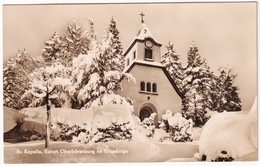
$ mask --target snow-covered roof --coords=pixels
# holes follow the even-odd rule
[[[136,37],[134,38],[136,39],[143,40],[147,38],[152,38],[156,43],[160,44],[161,43],[157,41],[154,37],[149,29],[145,23],[141,23],[141,25]]]
[[[147,25],[143,23],[142,22],[139,30],[135,39],[145,40],[143,39],[148,38],[153,38],[154,40],[154,38],[151,32],[147,26]]]
[[[161,43],[156,40],[149,29],[145,23],[141,23],[141,25],[136,37],[133,40],[127,48],[123,54],[125,55],[132,47],[136,41],[140,40],[143,41],[148,38],[152,39],[157,45],[162,45]]]

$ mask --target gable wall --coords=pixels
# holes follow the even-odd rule
[[[173,113],[177,112],[181,112],[181,98],[176,92],[168,79],[161,68],[152,67],[140,65],[135,65],[131,71],[129,72],[135,77],[136,81],[136,85],[132,82],[128,82],[127,80],[123,80],[122,84],[123,88],[123,90],[122,91],[118,91],[117,94],[127,97],[136,101],[134,105],[134,107],[135,115],[139,116],[139,110],[142,104],[149,102],[156,106],[158,113],[158,120],[161,120],[161,116],[165,113],[167,109],[171,110]],[[143,93],[139,93],[140,91],[140,81],[155,83],[157,84],[157,93],[159,94]],[[150,96],[150,100],[148,100],[148,96]]]

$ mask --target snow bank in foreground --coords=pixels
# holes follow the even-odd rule
[[[110,126],[114,121],[118,124],[129,123],[130,127],[134,129],[133,117],[130,111],[127,106],[114,104],[107,104],[109,105],[99,106],[94,109],[77,110],[73,109],[59,108],[51,108],[51,116],[52,130],[57,129],[57,125],[58,123],[62,124],[66,124],[70,126],[77,125],[87,124],[92,130],[92,132],[97,132],[97,127],[105,128]],[[22,125],[21,126],[20,131],[35,131],[41,134],[45,134],[46,126],[45,128],[46,122],[46,118],[47,116],[45,107],[40,107],[36,108],[26,108],[20,111],[20,115],[17,120],[20,121]]]
[[[228,155],[236,159],[240,158],[245,155],[255,152],[257,149],[257,100],[255,100],[254,104],[251,109],[249,113],[245,114],[237,113],[233,113],[227,112],[214,115],[206,124],[203,129],[199,143],[199,150],[200,154],[205,154],[207,157],[207,161],[213,160],[218,157],[221,151],[226,151]]]
[[[4,129],[4,133],[7,132],[12,129],[17,125],[18,111],[14,109],[10,108],[4,106],[3,109],[4,112],[3,113],[4,127],[3,125]]]
[[[45,133],[46,126],[45,128],[47,116],[46,112],[46,108],[44,105],[43,107],[31,108],[25,108],[19,111],[19,115],[17,119],[17,121],[22,124],[21,125],[20,131],[35,131],[41,134]],[[72,125],[80,125],[80,124],[89,122],[93,117],[93,109],[79,110],[64,108],[51,108],[51,121],[54,126],[58,123],[62,123]]]
[[[133,125],[133,116],[131,115],[131,111],[129,110],[127,106],[114,104],[107,104],[109,105],[105,105],[97,107],[94,111],[92,122],[92,129],[95,130],[99,127],[105,128],[110,126],[112,123],[113,122],[120,124],[128,122],[130,122],[131,125]]]

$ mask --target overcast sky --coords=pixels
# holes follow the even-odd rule
[[[15,56],[18,50],[25,48],[31,56],[39,56],[44,45],[44,41],[47,41],[55,31],[61,34],[65,33],[66,25],[73,20],[77,22],[88,29],[88,18],[92,18],[95,24],[95,30],[100,40],[112,17],[117,20],[117,26],[119,30],[123,48],[126,49],[137,33],[140,26],[140,13],[144,12],[145,16],[144,19],[146,24],[149,28],[156,39],[163,44],[162,49],[162,53],[166,52],[165,45],[170,41],[174,42],[176,53],[180,55],[183,62],[186,61],[186,55],[193,40],[195,41],[199,49],[200,55],[205,59],[212,70],[216,72],[219,67],[228,65],[232,67],[237,75],[235,83],[239,88],[239,92],[242,99],[243,110],[249,110],[257,93],[256,74],[256,66],[257,62],[256,57],[256,3],[180,3],[148,4],[130,4],[68,5],[15,5],[3,7],[3,59],[4,63],[10,56]]]

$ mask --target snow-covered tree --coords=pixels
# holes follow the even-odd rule
[[[28,88],[25,84],[24,86],[25,81],[21,80],[21,77],[18,76],[19,73],[17,68],[16,68],[14,59],[10,58],[6,63],[4,66],[3,71],[3,102],[4,106],[10,107],[12,108],[19,109],[21,108],[20,98],[24,90]],[[20,82],[20,85],[17,84],[17,82]]]
[[[86,33],[81,26],[74,22],[72,24],[68,25],[67,29],[67,33],[62,37],[63,43],[62,45],[64,50],[63,51],[63,56],[64,64],[67,66],[71,66],[73,57],[76,57],[81,54],[86,54],[88,50],[89,40]]]
[[[190,117],[193,121],[195,126],[199,126],[204,124],[205,123],[207,119],[205,116],[206,112],[206,108],[211,109],[212,103],[211,94],[213,86],[213,73],[211,72],[209,67],[199,54],[198,49],[194,42],[193,42],[188,52],[187,57],[187,66],[184,70],[183,89],[183,90],[185,97],[183,100],[183,115],[186,119],[190,119]]]
[[[3,72],[3,94],[4,96],[3,101],[5,106],[17,109],[20,109],[26,107],[30,104],[30,100],[26,99],[21,99],[21,97],[26,90],[28,90],[29,86],[29,80],[28,75],[36,68],[37,68],[40,63],[38,64],[35,59],[30,56],[27,52],[26,50],[22,50],[21,52],[20,49],[14,58],[10,58],[4,65]]]
[[[215,110],[219,112],[228,111],[240,111],[241,109],[241,100],[237,91],[238,91],[238,89],[235,85],[234,87],[234,80],[236,77],[235,73],[234,75],[231,67],[222,67],[219,69],[220,75],[216,77],[216,90],[214,96],[214,106],[213,110]]]
[[[112,49],[114,49],[113,53],[116,59],[117,58],[118,58],[121,64],[122,65],[118,65],[117,66],[118,62],[114,62],[112,60],[112,63],[114,63],[115,67],[118,67],[117,71],[118,70],[123,70],[124,68],[124,63],[125,63],[123,55],[122,57],[123,51],[123,49],[121,43],[121,41],[119,39],[119,32],[116,26],[116,20],[112,18],[110,23],[108,31],[112,34],[112,38],[111,39],[113,44],[112,45]]]
[[[116,103],[120,104],[129,105],[129,100],[125,98],[118,95],[114,94],[114,91],[121,89],[121,81],[125,78],[129,79],[132,78],[129,74],[123,72],[124,64],[122,62],[123,58],[121,45],[118,36],[118,31],[116,27],[115,21],[116,20],[112,19],[109,27],[102,39],[102,41],[100,44],[96,39],[95,35],[93,28],[93,21],[90,20],[91,29],[88,33],[90,44],[89,44],[91,49],[88,50],[86,54],[81,54],[73,59],[73,64],[72,75],[76,76],[73,80],[73,88],[71,92],[74,102],[74,106],[78,108],[85,107],[89,107],[111,103]]]
[[[183,116],[179,113],[175,113],[173,116],[168,118],[168,122],[170,127],[170,136],[172,141],[177,142],[190,142],[194,139],[192,137],[193,123],[191,119],[188,120],[182,117]]]
[[[64,102],[62,97],[60,95],[65,90],[68,85],[69,87],[71,83],[70,79],[64,78],[63,79],[64,66],[60,63],[56,62],[58,63],[52,63],[51,66],[46,66],[37,68],[36,70],[29,75],[28,74],[29,82],[29,89],[23,94],[22,98],[29,98],[31,101],[30,105],[31,107],[36,106],[46,105],[47,122],[46,123],[46,135],[45,148],[49,148],[50,138],[50,114],[51,106],[53,105],[57,106],[62,106]]]
[[[53,105],[56,107],[61,107],[64,105],[66,97],[65,92],[68,86],[70,86],[71,82],[68,78],[64,77],[64,73],[65,67],[60,63],[59,62],[51,64],[51,66],[46,66],[38,68],[35,69],[32,73],[28,75],[29,81],[29,89],[25,91],[21,99],[25,98],[31,100],[29,107],[34,107],[41,106],[46,104],[46,101],[45,101],[47,93],[49,93],[49,100],[51,101],[51,105]]]
[[[45,62],[53,62],[58,61],[62,62],[63,60],[63,56],[62,58],[63,53],[62,51],[63,45],[62,47],[63,43],[62,38],[59,36],[57,32],[54,32],[54,33],[50,39],[50,40],[45,42],[45,45],[42,51],[42,56]]]
[[[141,123],[142,126],[147,130],[146,132],[146,136],[149,137],[153,137],[155,130],[155,123],[154,125],[155,118],[157,115],[156,113],[152,113],[150,116],[145,118]]]
[[[167,51],[162,57],[161,63],[165,65],[167,70],[175,82],[177,86],[181,92],[183,91],[182,86],[183,74],[183,70],[180,59],[180,56],[175,53],[174,48],[174,44],[170,42],[169,42],[167,46],[166,45]]]

